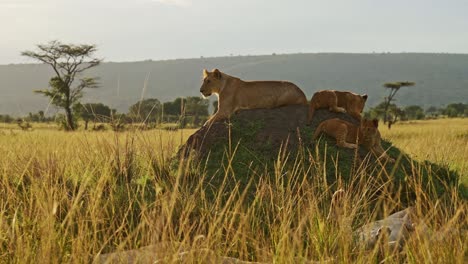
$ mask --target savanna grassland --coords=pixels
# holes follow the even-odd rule
[[[257,184],[253,201],[246,203],[245,192],[237,187],[230,189],[220,185],[212,200],[207,197],[202,179],[210,176],[202,170],[190,172],[190,161],[174,166],[173,156],[179,147],[195,130],[166,131],[162,130],[115,132],[110,131],[94,132],[62,132],[52,126],[33,124],[33,131],[21,131],[10,125],[0,124],[0,263],[88,263],[97,260],[97,254],[138,248],[151,245],[162,263],[170,263],[178,258],[180,252],[187,252],[186,262],[202,262],[205,252],[212,252],[219,256],[229,256],[248,261],[284,263],[298,263],[310,261],[329,261],[333,263],[397,263],[405,261],[411,263],[466,263],[468,242],[466,228],[467,202],[460,197],[457,188],[446,188],[445,200],[430,199],[422,190],[418,177],[408,176],[408,183],[417,193],[413,204],[420,219],[429,227],[423,235],[419,235],[408,241],[401,254],[395,254],[391,248],[377,248],[366,250],[355,244],[350,230],[375,219],[380,215],[393,213],[399,206],[399,201],[383,187],[379,194],[366,192],[375,182],[361,179],[364,171],[355,171],[354,184],[346,186],[345,215],[341,219],[327,220],[332,189],[318,172],[313,174],[304,171],[325,171],[318,162],[313,170],[293,169],[302,166],[299,159],[286,178],[282,172],[282,158],[272,161],[278,169],[273,172],[253,171],[247,177],[264,177],[266,173],[273,173]],[[418,160],[427,160],[448,166],[459,174],[464,184],[468,183],[468,119],[442,119],[395,124],[390,131],[381,127],[382,136]],[[235,172],[229,162],[219,167],[226,177],[232,177]]]
[[[383,137],[389,140],[399,148],[418,160],[429,160],[436,163],[445,165],[458,172],[462,175],[462,181],[468,185],[468,120],[466,119],[440,119],[420,121],[414,121],[402,122],[388,130],[384,127],[380,129]]]

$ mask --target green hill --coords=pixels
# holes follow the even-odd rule
[[[101,88],[87,91],[84,100],[88,102],[102,102],[122,112],[126,112],[129,106],[141,98],[142,94],[146,98],[155,97],[165,102],[179,96],[198,96],[202,70],[216,68],[246,80],[289,80],[300,86],[309,98],[316,91],[322,89],[332,89],[351,90],[356,92],[369,94],[368,106],[373,106],[382,100],[386,93],[382,83],[392,81],[415,81],[417,86],[403,89],[397,95],[397,103],[401,105],[417,104],[426,107],[432,105],[439,106],[455,102],[468,103],[468,55],[460,54],[427,54],[404,53],[400,54],[300,54],[253,56],[240,56],[159,61],[127,62],[117,63],[107,62],[87,73],[101,78]],[[51,70],[44,65],[30,64],[21,65],[0,65],[0,113],[19,115],[46,109],[48,103],[46,99],[32,92],[33,90],[47,87],[48,80],[52,75]]]

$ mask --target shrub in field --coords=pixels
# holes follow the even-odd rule
[[[22,131],[27,131],[31,129],[32,129],[32,125],[28,122],[25,121],[21,119],[18,119],[17,122],[18,127],[20,127]]]

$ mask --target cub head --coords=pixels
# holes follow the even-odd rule
[[[378,119],[369,120],[367,119],[362,119],[361,122],[361,130],[364,136],[369,137],[373,137],[377,136],[378,132]]]
[[[360,113],[362,113],[363,110],[368,97],[368,95],[366,94],[362,95],[358,95],[358,96],[355,106],[359,112]]]
[[[214,69],[211,73],[205,69],[203,71],[203,81],[200,89],[200,93],[205,97],[208,97],[213,94],[219,94],[221,90],[224,85],[223,75],[218,69]]]

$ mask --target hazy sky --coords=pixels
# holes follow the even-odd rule
[[[33,49],[34,45],[56,39],[65,42],[98,44],[99,55],[107,61],[157,60],[166,59],[235,55],[310,52],[435,52],[468,53],[468,1],[463,0],[295,0],[108,0],[0,0],[0,64],[31,62],[19,55],[21,51]]]

